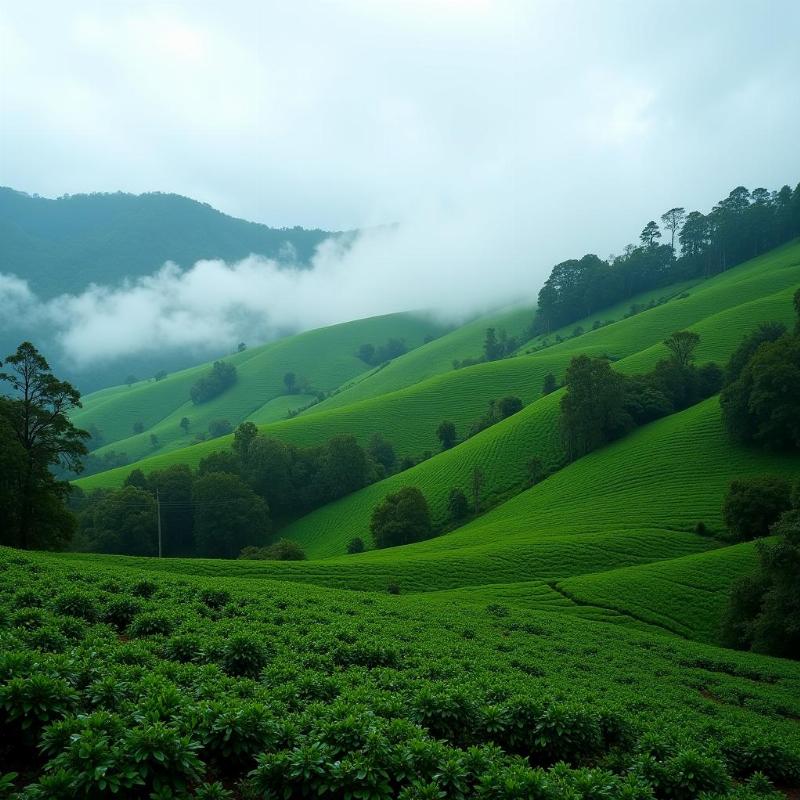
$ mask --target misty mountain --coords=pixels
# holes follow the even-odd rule
[[[48,298],[67,292],[78,292],[91,283],[114,284],[124,279],[150,274],[168,260],[186,268],[201,259],[218,258],[228,261],[241,259],[253,253],[289,263],[307,264],[316,248],[332,232],[299,228],[274,228],[228,216],[206,204],[179,195],[156,192],[138,195],[119,192],[68,195],[53,200],[0,186],[0,272],[23,277],[38,296]]]
[[[274,260],[290,269],[307,267],[320,242],[343,234],[316,229],[277,228],[232,217],[205,204],[180,195],[155,192],[139,195],[121,192],[66,195],[54,200],[0,186],[0,276],[15,275],[43,302],[67,293],[80,294],[92,283],[109,288],[157,272],[167,260],[187,269],[201,259],[240,260],[253,253]],[[31,339],[51,352],[51,360],[63,373],[86,390],[120,382],[127,374],[150,375],[161,369],[174,370],[207,358],[189,349],[170,349],[83,369],[62,358],[51,342],[55,332],[47,322],[29,317],[5,303],[0,311],[0,358],[11,352],[22,339]],[[221,355],[230,350],[221,347],[212,354]]]

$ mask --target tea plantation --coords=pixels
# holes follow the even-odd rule
[[[146,472],[174,464],[197,466],[202,458],[233,443],[230,436],[186,446],[212,419],[252,420],[266,435],[307,448],[350,433],[364,446],[377,433],[418,463],[298,516],[277,520],[274,535],[296,541],[308,559],[295,561],[141,557],[0,550],[0,799],[133,798],[282,798],[557,800],[769,798],[800,797],[800,663],[720,647],[721,620],[735,579],[752,572],[758,560],[754,543],[729,543],[721,507],[731,479],[768,474],[800,480],[798,455],[745,446],[725,433],[718,394],[651,422],[569,463],[559,417],[564,388],[541,393],[548,374],[560,382],[573,357],[606,355],[625,376],[646,373],[668,354],[663,339],[680,329],[698,333],[697,364],[725,364],[745,336],[771,320],[794,326],[793,295],[800,283],[800,243],[794,242],[712,278],[665,287],[551,333],[530,338],[532,310],[518,307],[452,327],[417,315],[391,315],[310,332],[230,356],[239,376],[236,385],[207,403],[192,405],[188,389],[210,366],[91,394],[73,421],[103,430],[107,449],[124,449],[140,461],[75,481],[84,490],[119,486],[134,466]],[[376,505],[405,486],[425,495],[436,535],[414,544],[374,549],[369,523]],[[510,395],[521,398],[523,409],[468,438],[466,434],[492,401]],[[360,345],[404,338],[410,351],[371,368],[356,355]],[[487,327],[506,330],[516,343],[511,356],[462,366],[480,356]],[[455,423],[458,445],[440,453],[436,430],[442,419]],[[477,509],[454,521],[447,498],[459,488]],[[287,371],[304,378],[296,393],[286,393]],[[367,552],[346,552],[357,536]],[[540,461],[544,474],[532,477],[531,459]]]
[[[795,787],[800,779],[800,671],[794,663],[725,651],[672,637],[484,599],[465,606],[460,595],[389,596],[338,591],[242,577],[169,576],[88,557],[81,560],[1,551],[0,704],[4,795],[25,798],[128,797],[595,798],[781,797],[773,787]]]

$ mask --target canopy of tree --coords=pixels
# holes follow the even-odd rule
[[[80,394],[68,383],[60,380],[53,375],[47,362],[31,343],[25,341],[5,361],[5,370],[0,372],[0,381],[8,387],[9,395],[0,395],[0,543],[23,548],[57,548],[68,542],[74,532],[74,519],[63,504],[69,493],[69,484],[56,479],[52,469],[57,466],[80,472],[89,432],[77,429],[69,420],[69,412],[80,405]]]
[[[190,389],[190,396],[193,403],[197,405],[208,401],[218,396],[235,383],[237,379],[236,366],[222,361],[215,361],[210,371],[199,379]]]
[[[770,529],[783,513],[791,508],[791,487],[787,481],[779,476],[764,475],[746,479],[738,479],[731,482],[723,506],[723,518],[730,533],[736,540],[746,540],[769,535]]]
[[[144,475],[139,469],[131,472],[120,491],[99,490],[90,495],[76,497],[73,503],[80,525],[80,549],[105,552],[150,555],[156,554],[157,517],[153,497],[158,493],[160,501],[164,556],[193,556],[236,557],[244,547],[263,547],[271,515],[280,519],[300,515],[357,490],[385,475],[385,467],[374,460],[352,436],[340,435],[319,446],[306,449],[261,436],[253,422],[245,422],[235,430],[232,451],[217,451],[202,459],[195,474],[187,465],[176,465]],[[378,453],[386,458],[394,453],[391,444],[379,437],[373,443]],[[276,556],[278,550],[258,557],[286,559],[285,554]],[[122,524],[126,511],[130,511],[131,520]]]
[[[757,445],[775,450],[800,450],[800,308],[798,308],[798,332],[789,335],[779,323],[764,325],[744,340],[732,357],[726,369],[726,384],[720,396],[723,420],[729,434],[735,441]],[[800,289],[795,295],[795,307],[800,303]]]
[[[431,535],[431,521],[427,500],[417,487],[407,486],[389,495],[374,509],[370,526],[376,547],[381,548],[396,546],[423,540]]]
[[[613,370],[608,360],[584,355],[573,358],[566,372],[567,392],[561,400],[561,423],[569,459],[575,459],[623,435],[633,428],[688,407],[716,393],[721,386],[722,375],[718,365],[708,364],[698,367],[691,363],[694,349],[700,338],[689,330],[674,333],[663,342],[671,354],[670,358],[659,362],[650,374],[626,376]]]
[[[356,353],[357,357],[369,365],[374,366],[389,361],[406,353],[408,349],[405,341],[394,338],[389,338],[384,344],[377,347],[369,342],[361,345]]]
[[[723,626],[723,637],[729,646],[800,660],[800,492],[795,490],[793,509],[785,511],[771,529],[772,537],[756,543],[760,565],[755,573],[740,579],[734,584]]]
[[[662,216],[662,224],[670,233],[670,244],[660,244],[661,232],[656,221],[649,221],[639,236],[639,245],[628,245],[623,255],[605,261],[592,254],[558,263],[553,270],[538,295],[538,312],[531,329],[532,335],[549,332],[648,289],[700,276],[706,277],[739,264],[800,235],[800,183],[793,191],[788,185],[773,193],[761,187],[750,191],[739,185],[706,215],[696,211],[686,214],[684,208],[672,208]],[[676,236],[680,245],[680,256],[675,245]]]

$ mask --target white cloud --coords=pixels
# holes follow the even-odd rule
[[[252,259],[232,266],[203,262],[184,274],[170,268],[125,289],[93,288],[48,308],[67,352],[78,361],[149,350],[165,342],[201,347],[249,333],[249,338],[388,311],[432,305],[449,314],[466,313],[535,291],[553,262],[587,252],[619,252],[647,221],[673,205],[706,209],[736,184],[774,186],[800,179],[796,132],[800,127],[800,49],[796,44],[800,3],[775,0],[766,15],[758,4],[736,0],[600,3],[540,0],[381,0],[177,2],[51,2],[6,4],[0,11],[0,164],[3,183],[47,195],[103,190],[171,190],[201,199],[232,213],[272,224],[348,229],[398,223],[364,235],[346,254],[322,248],[313,273],[287,273]]]

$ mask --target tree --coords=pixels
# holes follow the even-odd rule
[[[738,379],[749,361],[763,342],[777,341],[787,332],[785,326],[780,322],[761,323],[757,329],[745,337],[731,356],[725,369],[725,383],[730,384]]]
[[[407,544],[425,539],[431,534],[431,521],[427,502],[421,491],[415,487],[408,486],[401,488],[398,492],[387,495],[384,499],[373,511],[370,526],[375,542],[376,547],[381,548]]]
[[[774,341],[762,343],[747,363],[737,380],[725,387],[720,396],[723,421],[730,436],[737,441],[756,444],[774,450],[800,450],[800,336],[786,335]]]
[[[796,334],[800,335],[800,287],[795,292],[793,298],[793,303],[796,314],[798,318],[796,322],[795,330]]]
[[[754,574],[739,579],[732,588],[729,605],[723,621],[723,638],[726,645],[787,658],[800,659],[800,509],[796,508],[783,514],[773,528],[774,539],[759,541],[756,545],[760,565]]]
[[[138,382],[138,378],[134,375],[130,374],[125,378],[125,382],[129,389],[134,383]]]
[[[244,342],[239,342],[237,346],[237,352],[241,353],[245,351],[246,351],[247,347],[246,343]]]
[[[142,421],[138,420],[133,423],[133,430],[134,434],[141,434],[144,430],[144,425]]]
[[[168,373],[164,370],[162,369],[155,373],[154,378],[155,381],[158,382],[164,379],[168,376]]]
[[[174,464],[168,467],[150,472],[147,483],[151,495],[157,491],[161,505],[161,514],[163,534],[163,553],[168,556],[189,556],[194,554],[193,524],[194,520],[193,505],[193,489],[194,477],[188,464]]]
[[[676,233],[680,228],[686,215],[685,209],[681,207],[673,207],[661,216],[662,225],[671,233],[671,247],[673,251],[673,258],[675,251],[675,241]]]
[[[545,377],[543,382],[542,391],[543,396],[547,395],[553,392],[558,388],[556,379],[553,373],[548,373]]]
[[[541,481],[545,475],[545,469],[543,461],[539,457],[535,456],[529,460],[527,465],[528,475],[528,479],[531,486],[535,485]]]
[[[296,391],[296,376],[294,372],[289,371],[284,374],[283,378],[283,382],[286,390],[288,394],[294,394]]]
[[[141,469],[137,468],[130,472],[123,482],[123,486],[131,486],[146,491],[150,491],[150,486],[146,477]]]
[[[360,346],[357,352],[357,357],[367,364],[372,365],[376,363],[375,358],[375,348],[373,344],[365,343]]]
[[[150,442],[151,446],[155,449],[157,449],[159,445],[159,441],[157,435],[153,433],[151,433],[149,439],[150,437]]]
[[[149,491],[129,484],[116,491],[106,492],[100,491],[89,497],[86,507],[80,514],[80,530],[91,551],[116,554],[143,556],[155,556],[157,552],[157,519],[155,499]]]
[[[190,397],[193,403],[197,405],[208,401],[218,396],[236,383],[237,373],[235,365],[221,361],[215,361],[210,371],[196,381],[190,390]]]
[[[453,522],[457,522],[463,520],[469,513],[469,505],[465,494],[460,488],[454,487],[449,491],[447,506],[449,519]]]
[[[695,270],[701,259],[705,254],[710,245],[710,227],[708,218],[698,211],[693,211],[688,214],[678,236],[681,247],[682,258],[694,263]]]
[[[6,371],[0,373],[0,381],[7,382],[12,396],[0,398],[0,414],[4,421],[5,437],[15,441],[9,459],[19,469],[5,480],[15,481],[16,487],[12,500],[14,525],[4,534],[6,542],[22,548],[59,546],[69,539],[74,529],[74,521],[62,504],[69,491],[69,484],[55,480],[50,469],[57,466],[78,473],[82,468],[82,457],[88,452],[85,443],[90,433],[74,426],[69,418],[69,412],[81,406],[79,393],[71,384],[54,377],[46,360],[30,342],[24,342],[5,361]]]
[[[262,547],[256,547],[250,546],[243,548],[239,556],[241,559],[264,560],[295,561],[306,559],[306,554],[296,541],[283,538],[270,545]]]
[[[333,500],[351,493],[367,485],[370,472],[366,454],[352,435],[338,435],[328,441],[323,459],[323,481],[327,494],[327,499]]]
[[[786,480],[778,476],[763,475],[747,479],[738,479],[731,482],[723,504],[723,518],[730,533],[738,540],[746,540],[769,535],[770,529],[782,514],[790,508],[791,487]]]
[[[485,480],[485,476],[484,472],[481,468],[476,466],[472,471],[472,483],[473,507],[476,515],[480,513],[481,502],[481,494]]]
[[[693,358],[693,354],[700,340],[699,335],[691,331],[685,330],[672,333],[663,343],[671,353],[673,359],[679,367],[687,367]]]
[[[648,249],[653,249],[656,245],[656,240],[661,238],[661,233],[657,224],[654,220],[650,220],[640,234],[640,239],[642,246]]]
[[[360,553],[365,551],[365,545],[363,541],[360,537],[356,537],[351,539],[347,546],[347,554],[355,554]]]
[[[184,434],[187,434],[191,423],[188,417],[185,416],[181,418],[179,425],[182,430],[183,430]]]
[[[266,500],[274,516],[283,515],[299,509],[303,504],[294,485],[296,462],[294,457],[295,451],[287,444],[272,438],[258,436],[252,440],[247,449],[247,460],[244,464],[237,458],[243,475],[255,492]],[[315,488],[322,482],[317,472],[309,478],[308,483]]]
[[[625,408],[625,392],[623,377],[612,370],[608,360],[581,355],[572,359],[566,373],[567,392],[561,399],[561,423],[569,458],[573,460],[620,436],[632,427],[633,421]]]
[[[495,328],[487,328],[483,349],[484,349],[484,357],[486,361],[493,361],[499,359],[502,355],[502,349],[497,339]]]
[[[396,454],[392,444],[388,441],[379,433],[374,433],[367,446],[367,452],[372,460],[383,467],[386,475],[391,474],[395,469],[397,462]]]
[[[233,452],[226,450],[222,450],[213,452],[201,459],[198,466],[198,475],[204,475],[217,472],[222,473],[227,473],[241,476],[243,467],[237,456]]]
[[[440,423],[436,430],[436,434],[441,444],[442,451],[450,449],[456,444],[456,431],[455,426],[452,422],[445,420]]]
[[[229,421],[225,419],[214,419],[209,422],[208,429],[209,434],[212,438],[216,438],[227,435],[233,432],[233,427]]]
[[[227,473],[209,473],[198,478],[194,484],[193,491],[196,510],[194,521],[194,537],[197,555],[206,557],[235,558],[247,545],[260,545],[268,531],[269,521],[267,504],[259,497],[237,476]]]
[[[234,433],[233,446],[233,450],[242,464],[247,465],[249,458],[249,453],[252,445],[258,436],[258,428],[252,421],[246,421],[238,425]]]
[[[496,405],[497,412],[501,420],[509,417],[517,413],[522,410],[523,406],[522,400],[518,397],[514,396],[507,396],[500,399]]]

